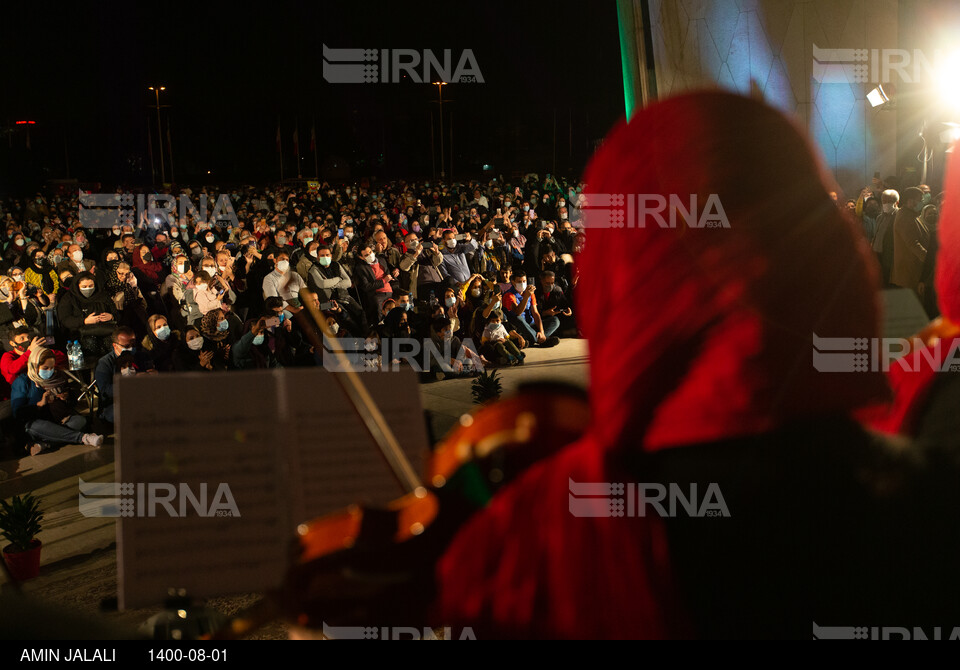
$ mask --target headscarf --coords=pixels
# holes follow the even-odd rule
[[[66,388],[69,382],[68,378],[61,370],[56,368],[53,376],[48,380],[42,379],[39,374],[39,366],[45,359],[55,357],[52,350],[45,348],[38,348],[31,351],[28,359],[27,370],[27,375],[29,379],[43,389],[58,392],[62,389]]]
[[[218,309],[213,309],[202,317],[200,327],[200,332],[207,341],[218,342],[226,338],[229,334],[229,329],[224,331],[218,330],[218,323],[226,318],[222,310]]]
[[[871,338],[879,333],[878,282],[867,244],[850,215],[840,212],[829,197],[826,178],[802,132],[779,112],[755,100],[720,91],[689,93],[648,106],[611,132],[592,159],[585,180],[593,194],[684,194],[696,194],[700,208],[716,193],[730,227],[661,227],[653,217],[610,228],[611,209],[584,209],[588,238],[581,262],[577,305],[590,350],[591,427],[585,437],[537,464],[503,490],[461,530],[437,566],[439,620],[517,636],[596,638],[668,637],[689,634],[688,621],[677,590],[664,523],[659,517],[644,517],[628,527],[617,517],[577,518],[566,507],[571,482],[633,481],[619,463],[646,452],[766,433],[797,419],[845,415],[887,393],[882,375],[864,372],[822,374],[812,367],[813,337]]]
[[[58,288],[59,281],[50,276],[52,269],[47,262],[45,257],[41,258],[39,265],[35,263],[33,257],[37,252],[36,248],[30,255],[30,262],[29,266],[40,278],[42,291],[46,294],[53,294]]]
[[[129,266],[129,263],[117,260],[108,262],[105,272],[105,283],[106,289],[111,298],[119,292],[124,293],[124,304],[128,306],[132,305],[141,298],[138,289],[130,285],[128,282],[120,280],[117,275],[117,271],[120,264],[125,264]]]
[[[162,263],[156,260],[147,262],[143,260],[142,255],[143,250],[145,249],[152,254],[152,252],[147,245],[140,245],[134,249],[132,261],[132,267],[141,273],[154,284],[160,284],[163,268]]]

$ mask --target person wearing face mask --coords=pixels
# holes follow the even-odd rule
[[[186,296],[188,303],[192,300],[196,305],[196,310],[191,307],[187,322],[193,324],[196,320],[196,313],[201,317],[215,310],[219,310],[222,306],[221,297],[227,293],[216,276],[211,275],[205,271],[201,271],[194,276],[193,291]]]
[[[199,329],[204,338],[205,345],[213,351],[216,364],[228,367],[232,366],[231,359],[231,352],[235,339],[234,335],[230,330],[230,323],[222,309],[217,308],[203,316],[199,323]]]
[[[476,251],[479,245],[469,232],[465,234],[465,239],[461,243],[456,240],[457,231],[453,229],[443,230],[441,251],[443,256],[440,268],[441,274],[449,286],[458,285],[468,280],[471,274],[467,255]],[[479,234],[485,234],[487,230],[494,225],[491,221]]]
[[[141,348],[149,358],[154,368],[159,372],[170,372],[175,370],[175,354],[180,345],[180,332],[172,330],[166,317],[158,313],[150,316],[147,322],[148,330],[147,335],[141,340]]]
[[[248,323],[247,332],[237,341],[233,354],[233,366],[238,369],[265,369],[282,367],[277,355],[277,348],[268,342],[269,336],[267,332],[267,319],[263,317]]]
[[[471,264],[471,269],[476,273],[491,281],[495,280],[501,269],[508,264],[507,248],[502,233],[495,228],[491,228],[482,235],[484,241],[478,252],[474,254]]]
[[[879,201],[869,191],[869,189],[865,189],[865,193],[858,202],[857,210],[864,234],[867,240],[872,242],[876,235],[877,218],[882,210]]]
[[[559,328],[559,321],[556,316],[542,317],[537,307],[537,302],[534,295],[535,287],[527,283],[526,273],[519,271],[513,274],[511,289],[503,295],[503,309],[508,321],[524,338],[531,346],[535,344],[541,347],[549,347],[556,346],[560,340],[552,334]]]
[[[191,308],[186,304],[185,295],[188,287],[193,278],[192,270],[187,257],[180,253],[172,258],[170,274],[166,277],[160,289],[160,295],[164,308],[163,312],[169,315],[172,329],[183,332],[187,324],[187,317]]]
[[[70,270],[75,276],[83,272],[95,273],[96,269],[96,263],[86,257],[82,249],[79,245],[74,243],[67,246],[64,258],[57,266],[57,271]]]
[[[357,260],[354,267],[353,278],[356,284],[360,297],[360,302],[366,315],[368,323],[375,324],[380,321],[379,314],[385,301],[392,296],[393,289],[390,283],[391,278],[386,259],[375,254],[373,243],[368,243],[361,246]]]
[[[890,275],[892,270],[894,258],[894,243],[893,224],[899,209],[898,207],[900,196],[896,190],[888,189],[881,193],[881,211],[876,220],[876,231],[872,241],[872,249],[876,256],[881,269],[882,287],[890,286]]]
[[[410,233],[405,236],[404,241],[407,251],[399,260],[398,267],[400,271],[399,278],[399,287],[411,293],[414,301],[426,298],[431,292],[439,293],[443,279],[439,268],[443,261],[443,254],[432,240],[427,245],[421,241],[416,233]]]
[[[155,258],[149,246],[145,244],[135,248],[132,254],[132,268],[142,294],[151,312],[156,312],[162,309],[162,304],[160,299],[159,290],[166,276],[166,270],[161,262]]]
[[[217,250],[216,245],[219,239],[217,232],[212,228],[208,228],[208,229],[200,231],[193,237],[200,242],[199,243],[203,250],[205,250],[209,256],[214,256]]]
[[[5,389],[9,398],[9,387],[17,376],[25,372],[27,367],[29,356],[33,351],[46,347],[45,337],[31,337],[31,330],[24,325],[11,330],[11,336],[8,342],[9,348],[0,358],[0,371],[7,385]],[[64,356],[62,361],[58,360],[58,364],[65,364],[67,360]]]
[[[54,297],[59,289],[59,281],[55,269],[47,262],[46,257],[42,250],[38,248],[33,250],[31,254],[31,261],[24,273],[24,278],[26,282],[34,286],[45,295]]]
[[[439,317],[432,322],[430,328],[430,340],[435,349],[441,354],[439,360],[434,356],[430,356],[430,366],[429,376],[439,381],[453,377],[472,376],[478,374],[483,368],[486,362],[479,354],[468,347],[454,334],[450,320],[444,317]]]
[[[503,316],[501,312],[493,311],[490,316],[481,336],[481,353],[487,358],[500,364],[513,366],[523,364],[526,355],[517,346],[510,338],[508,331],[502,324]]]
[[[27,443],[33,442],[28,452],[32,455],[68,444],[82,444],[99,448],[103,443],[103,435],[84,432],[89,421],[75,411],[75,403],[69,390],[69,379],[58,367],[55,352],[44,348],[36,348],[30,354],[26,370],[14,380],[11,390],[11,406],[14,416],[23,429]]]
[[[146,335],[147,306],[141,292],[137,278],[133,273],[129,264],[123,261],[113,261],[108,263],[105,273],[107,277],[104,289],[114,302],[118,324],[128,326],[134,329],[139,337]]]
[[[917,292],[925,259],[930,245],[930,233],[926,225],[919,217],[923,192],[914,186],[903,190],[904,205],[897,214],[893,226],[894,248],[894,261],[890,279],[891,284],[903,288],[909,288]]]
[[[57,315],[67,340],[79,340],[86,355],[100,357],[105,349],[104,337],[110,335],[116,324],[116,309],[112,299],[104,292],[98,289],[94,276],[87,271],[77,275],[59,301],[57,308]]]
[[[29,262],[29,258],[26,253],[27,238],[21,233],[16,233],[13,238],[9,240],[4,250],[3,257],[4,261],[9,265],[14,266],[24,266]]]
[[[147,373],[156,371],[148,355],[137,348],[137,336],[133,329],[125,326],[120,326],[114,329],[110,337],[111,346],[110,351],[102,356],[97,363],[94,375],[98,390],[100,401],[99,417],[109,424],[113,424],[115,415],[114,406],[114,379],[117,367],[117,359],[124,354],[128,354],[133,358],[138,372]]]
[[[306,282],[295,272],[291,271],[289,256],[285,250],[277,254],[274,270],[265,277],[262,284],[263,298],[280,297],[286,305],[293,303],[294,308],[299,308],[299,291],[307,286]]]
[[[210,371],[227,369],[222,359],[214,359],[214,349],[207,343],[199,330],[193,326],[189,326],[185,329],[183,341],[177,350],[174,362],[176,371]]]
[[[543,318],[547,319],[552,317],[558,319],[558,324],[557,332],[570,334],[576,336],[576,325],[571,304],[564,292],[563,288],[554,272],[547,270],[540,274],[540,281],[534,295],[540,312]]]

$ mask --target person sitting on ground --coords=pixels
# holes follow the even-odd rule
[[[120,326],[115,329],[110,338],[112,345],[111,351],[100,358],[97,363],[94,376],[100,397],[100,418],[110,424],[114,423],[115,410],[114,405],[114,389],[113,382],[116,369],[116,359],[124,353],[128,353],[135,357],[138,370],[142,372],[155,372],[152,361],[142,352],[138,352],[136,348],[136,334],[134,330],[126,326]]]
[[[542,317],[537,307],[537,302],[534,296],[535,287],[527,284],[525,271],[519,270],[513,273],[511,288],[503,296],[503,309],[508,321],[529,343],[544,347],[552,347],[559,343],[559,339],[552,334],[559,328],[559,319],[555,316]]]
[[[490,314],[488,323],[483,332],[481,353],[486,354],[491,360],[498,360],[500,364],[517,365],[522,364],[526,356],[510,339],[507,331],[502,324],[502,312],[495,311]],[[490,353],[485,352],[485,348]]]
[[[184,340],[177,350],[175,358],[175,370],[180,371],[205,371],[224,370],[227,366],[223,360],[214,357],[215,351],[205,340],[199,329],[193,326],[188,326],[184,332]]]
[[[26,371],[16,378],[12,386],[11,407],[15,417],[21,424],[28,439],[36,442],[29,449],[31,456],[43,451],[69,444],[81,444],[97,447],[103,444],[103,435],[83,432],[87,425],[87,419],[76,413],[70,391],[68,378],[57,366],[57,360],[53,351],[43,348],[35,348],[30,355]]]
[[[150,359],[155,369],[159,372],[170,372],[174,370],[174,357],[180,343],[180,332],[171,330],[166,316],[156,314],[149,317],[148,322],[148,332],[141,342],[142,349]]]
[[[14,328],[9,341],[10,350],[4,353],[0,359],[0,372],[7,384],[12,384],[15,378],[26,371],[30,354],[37,349],[46,348],[45,337],[31,337],[31,330],[25,326]]]

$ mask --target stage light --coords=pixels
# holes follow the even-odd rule
[[[872,107],[877,107],[889,102],[890,99],[888,94],[884,89],[882,85],[879,85],[869,92],[866,97]]]
[[[936,86],[942,101],[949,109],[960,109],[960,51],[956,51],[947,55],[943,60],[938,63],[936,70]]]

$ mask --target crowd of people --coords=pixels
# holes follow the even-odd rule
[[[528,347],[554,347],[562,336],[579,336],[573,304],[578,278],[572,257],[582,249],[582,184],[547,175],[528,174],[509,183],[498,177],[482,183],[371,182],[240,188],[227,192],[185,187],[168,193],[179,199],[173,212],[146,209],[106,225],[87,222],[77,194],[0,200],[0,217],[6,234],[0,265],[0,341],[4,345],[2,397],[11,399],[15,440],[35,452],[68,442],[100,443],[112,424],[114,375],[321,365],[322,353],[315,345],[320,327],[300,312],[313,306],[338,338],[363,338],[371,350],[390,337],[432,341],[444,355],[424,373],[429,380],[475,373],[489,365],[523,365]],[[101,407],[95,426],[81,425],[63,370],[70,365],[64,353],[74,341],[80,344],[86,365],[93,367]],[[198,207],[204,197],[218,201],[228,195],[228,207]]]
[[[929,185],[922,184],[901,189],[897,177],[888,177],[882,180],[875,175],[871,185],[864,188],[856,200],[848,200],[846,206],[862,224],[864,234],[871,245],[880,267],[883,286],[911,289],[915,292],[931,319],[940,315],[934,281],[938,243],[937,230],[940,211],[943,205],[944,192],[934,196]]]

